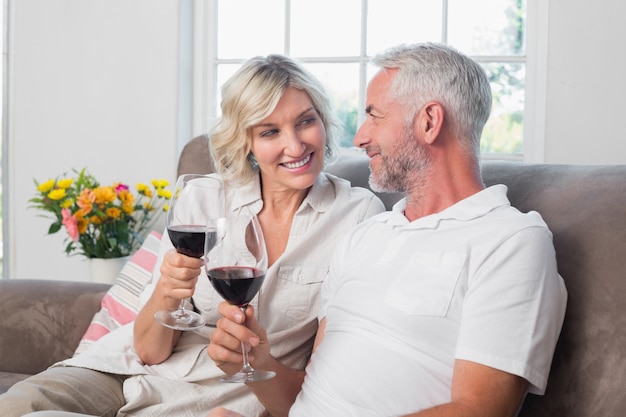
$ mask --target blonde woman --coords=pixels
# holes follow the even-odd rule
[[[243,318],[241,314],[233,313],[212,288],[202,269],[202,261],[176,253],[165,234],[152,283],[145,290],[146,302],[133,325],[122,327],[111,337],[100,341],[77,357],[45,372],[33,384],[25,383],[26,393],[17,385],[9,401],[0,399],[0,406],[11,411],[8,415],[20,415],[40,409],[35,405],[45,397],[46,408],[97,415],[157,415],[204,416],[215,407],[222,406],[250,417],[265,415],[277,405],[256,397],[254,384],[263,384],[262,389],[281,388],[292,383],[283,375],[293,375],[288,370],[303,370],[309,357],[316,331],[320,289],[328,271],[329,259],[337,239],[363,220],[384,210],[383,203],[368,190],[353,187],[346,181],[323,172],[323,168],[336,156],[335,136],[338,125],[322,85],[296,61],[281,55],[251,58],[222,87],[222,114],[210,134],[210,148],[217,174],[226,184],[228,210],[234,212],[245,207],[256,213],[262,226],[268,250],[269,266],[263,286]],[[190,297],[208,324],[196,332],[180,332],[162,326],[152,318],[157,310],[176,308],[180,300]],[[270,380],[252,384],[229,384],[218,381],[224,373],[241,366],[241,338],[251,346],[250,357],[254,368],[276,370],[277,376]],[[46,385],[54,383],[43,375],[49,372],[56,381],[68,381],[53,399],[47,398]]]

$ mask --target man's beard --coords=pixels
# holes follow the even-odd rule
[[[377,150],[382,160],[378,172],[370,172],[369,183],[372,189],[377,192],[399,192],[406,193],[417,187],[421,187],[426,182],[430,168],[430,158],[424,147],[420,145],[411,128],[405,126],[397,143],[391,148],[390,152],[383,153],[379,147]]]

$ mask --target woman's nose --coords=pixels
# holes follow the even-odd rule
[[[301,156],[306,147],[296,131],[289,131],[291,132],[286,132],[285,137],[285,154],[292,156]]]

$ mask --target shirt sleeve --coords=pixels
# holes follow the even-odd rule
[[[545,391],[555,345],[561,330],[567,298],[564,282],[557,272],[555,253],[551,233],[545,227],[528,227],[516,233],[498,245],[494,249],[469,283],[463,307],[463,316],[455,358],[477,362],[527,379],[531,383],[530,393],[541,394]]]

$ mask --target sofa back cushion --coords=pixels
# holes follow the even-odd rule
[[[520,417],[560,417],[621,416],[626,414],[626,328],[626,166],[601,166],[561,165],[491,162],[483,164],[483,176],[486,184],[502,183],[508,186],[511,203],[522,211],[534,210],[540,213],[553,233],[559,272],[564,279],[568,292],[568,304],[563,328],[557,346],[547,389],[544,396],[529,396],[524,404]]]

